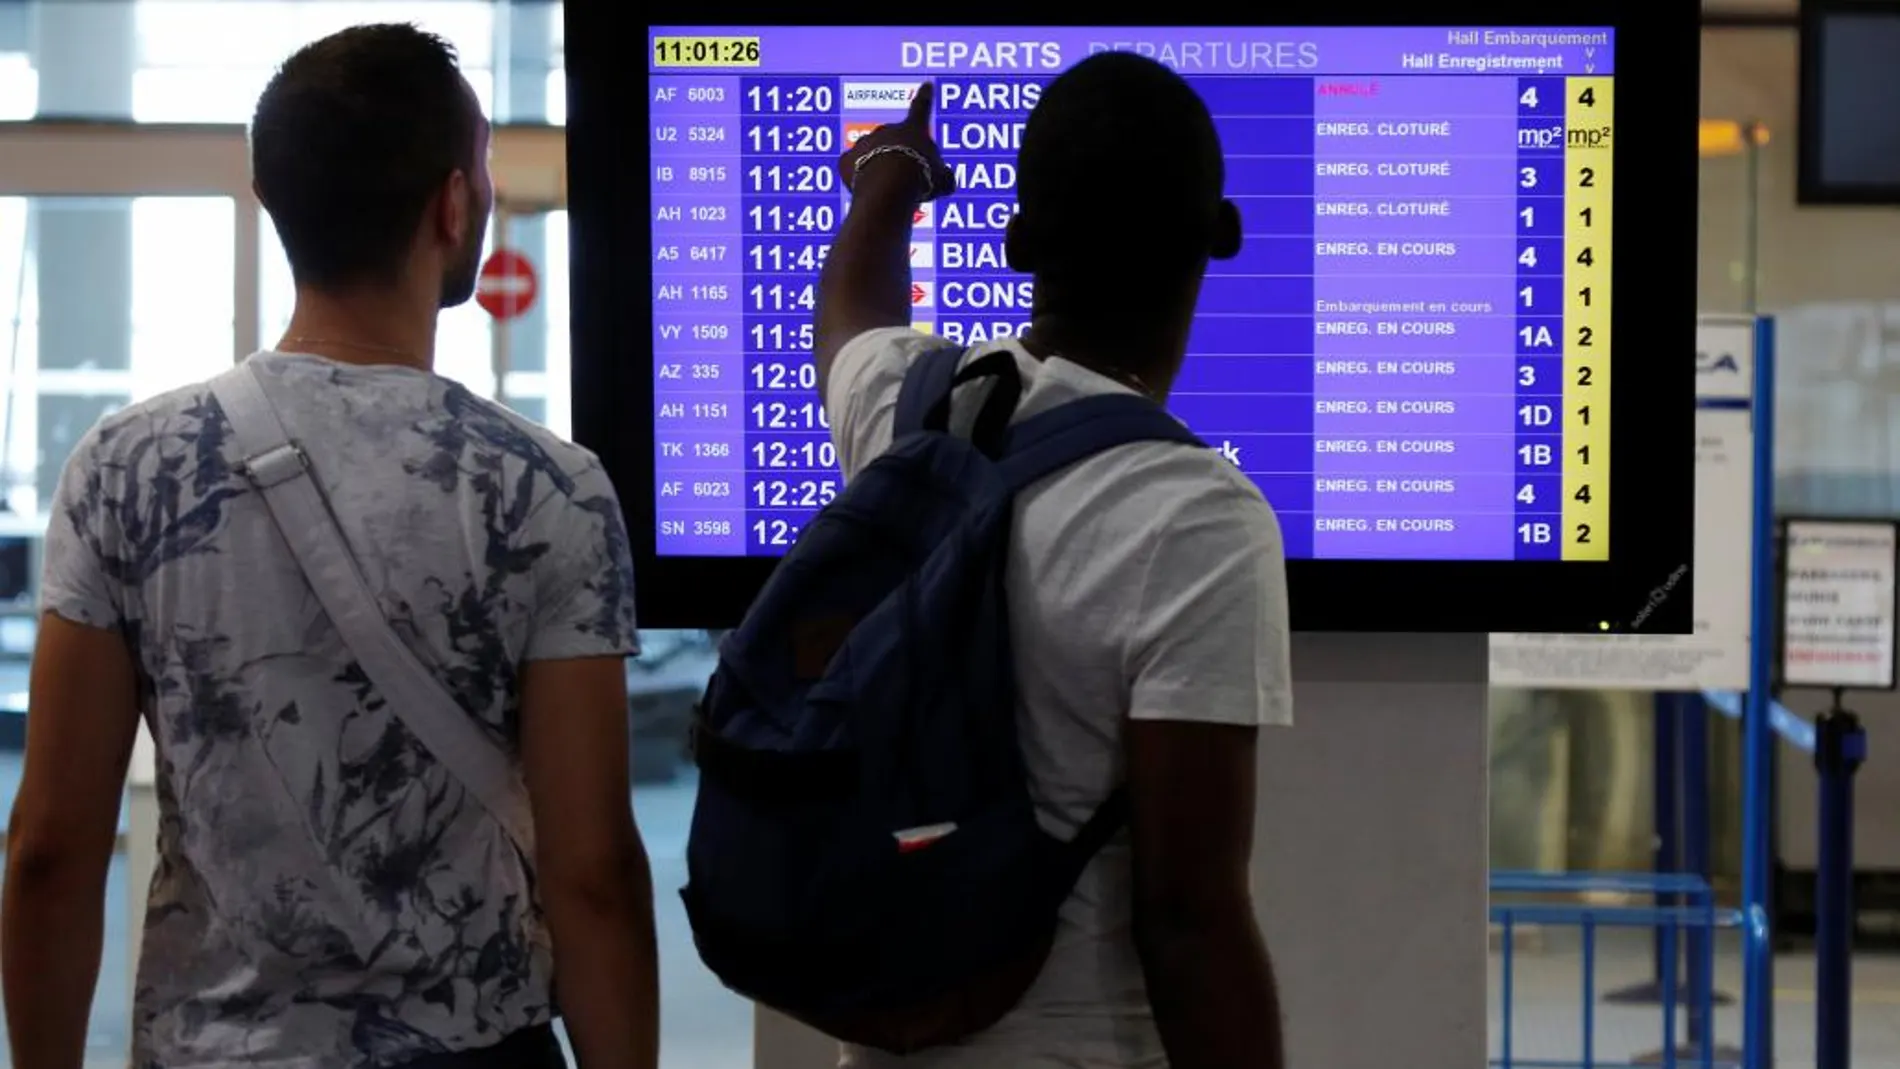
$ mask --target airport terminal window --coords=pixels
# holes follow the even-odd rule
[[[54,198],[0,198],[0,352],[5,368],[0,498],[14,515],[43,529],[43,510],[74,443],[98,417],[124,405],[204,377],[229,364],[234,328],[233,204],[228,198]]]
[[[25,663],[35,637],[37,547],[48,523],[45,512],[72,448],[99,418],[124,406],[207,376],[229,364],[234,344],[234,204],[228,197],[0,198],[0,715],[18,715],[25,708]],[[0,803],[11,804],[11,782],[0,768]]]
[[[23,51],[15,52],[0,50],[0,122],[23,121],[32,119],[37,112],[38,80],[29,55]]]
[[[544,371],[514,371],[517,381],[509,383],[508,393],[510,397],[539,398],[544,408],[542,422],[564,437],[572,436],[570,366],[568,213],[564,210],[547,213],[545,217],[542,293],[544,303],[540,334],[545,339],[542,360]]]
[[[35,442],[27,421],[14,417],[23,407],[27,367],[37,355],[37,324],[27,312],[26,300],[34,284],[27,246],[29,207],[25,198],[0,198],[0,333],[6,364],[5,390],[1,391],[0,426],[0,514],[32,516],[36,511],[33,464]]]
[[[476,0],[381,0],[312,3],[265,0],[231,3],[226,0],[139,0],[134,4],[138,57],[133,86],[133,118],[140,122],[191,122],[244,123],[276,63],[299,46],[353,24],[375,21],[411,21],[448,39],[458,49],[466,75],[486,110],[493,110],[496,5]],[[213,23],[227,27],[218,34],[206,34],[203,27]],[[227,42],[234,38],[247,41],[247,48],[231,49]]]
[[[1782,356],[1777,369],[1776,505],[1782,513],[1851,516],[1890,515],[1900,511],[1900,301],[1818,301],[1780,310],[1777,315],[1778,351]]]
[[[41,76],[35,57],[45,43],[39,35],[69,31],[89,39],[116,20],[130,20],[131,54],[115,65],[110,48],[86,49],[88,70],[61,74],[69,82],[92,80],[99,84],[91,102],[59,101],[59,117],[163,123],[241,123],[249,121],[252,104],[278,60],[300,45],[350,25],[370,21],[412,21],[449,39],[457,48],[472,86],[496,122],[562,124],[565,116],[561,42],[562,5],[539,0],[104,0],[78,5],[61,0],[27,0],[26,17],[0,21],[0,121],[26,120],[39,114]],[[106,113],[125,91],[118,87],[129,77],[130,113]],[[233,50],[225,44],[234,37],[245,40],[246,48]],[[207,34],[204,27],[220,25],[220,33]]]

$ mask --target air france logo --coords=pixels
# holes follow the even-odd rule
[[[847,110],[873,110],[902,112],[907,109],[917,87],[913,82],[886,82],[882,83],[844,83],[841,95],[843,108]]]

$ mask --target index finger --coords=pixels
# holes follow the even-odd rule
[[[906,123],[927,128],[934,103],[934,81],[925,81],[918,86],[914,93],[909,106]]]

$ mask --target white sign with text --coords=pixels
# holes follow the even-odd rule
[[[1745,689],[1748,676],[1753,484],[1752,400],[1754,383],[1755,320],[1751,317],[1704,315],[1697,320],[1696,488],[1693,581],[1694,635],[1643,635],[1644,623],[1668,600],[1682,595],[1679,589],[1690,570],[1687,562],[1662,579],[1643,605],[1632,606],[1624,622],[1628,633],[1573,635],[1498,633],[1490,637],[1490,682],[1496,686],[1563,689],[1722,690]]]
[[[1784,685],[1862,689],[1891,689],[1895,687],[1896,565],[1900,558],[1900,539],[1893,521],[1790,520],[1785,524],[1786,553],[1783,620],[1782,667]]]

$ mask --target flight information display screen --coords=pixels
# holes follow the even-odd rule
[[[935,134],[958,178],[958,192],[918,211],[911,250],[913,327],[970,346],[1021,333],[1030,320],[1033,282],[1006,266],[1002,235],[1014,211],[1016,147],[1042,88],[1067,66],[1098,50],[1134,50],[1178,70],[1208,103],[1227,153],[1227,191],[1245,221],[1241,255],[1210,266],[1170,410],[1258,484],[1280,517],[1289,559],[1608,561],[1609,549],[1614,32],[1607,28],[1411,27],[1407,28],[657,27],[649,28],[655,528],[659,556],[779,556],[842,486],[810,355],[818,275],[848,202],[834,164],[855,137],[904,115],[911,92],[926,78],[938,86]]]

